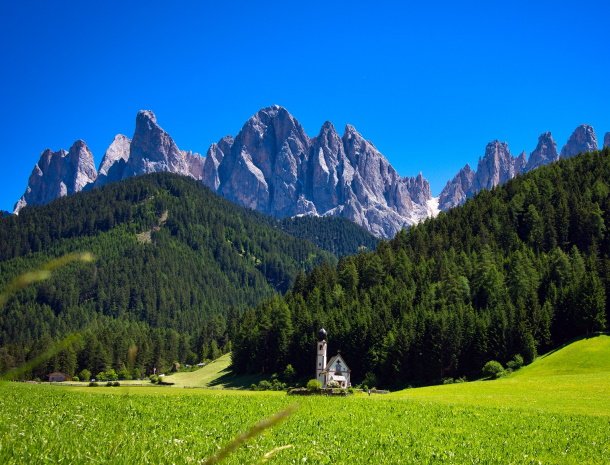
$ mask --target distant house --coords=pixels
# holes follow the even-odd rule
[[[323,388],[328,387],[330,383],[337,383],[340,388],[347,388],[351,386],[350,375],[351,371],[339,353],[334,356],[327,362],[327,351],[326,332],[323,328],[318,331],[317,354],[316,378],[321,384]]]
[[[49,382],[63,382],[67,380],[68,380],[69,376],[64,373],[60,372],[53,372],[48,375]]]

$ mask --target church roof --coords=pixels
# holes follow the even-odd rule
[[[327,371],[332,367],[335,362],[339,361],[343,364],[344,368],[343,372],[344,371],[351,372],[351,370],[345,362],[345,360],[340,356],[342,355],[338,354],[332,357],[331,357],[326,366],[326,370],[324,371]]]

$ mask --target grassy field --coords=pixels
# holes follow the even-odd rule
[[[216,360],[201,368],[191,372],[185,372],[177,373],[164,377],[164,381],[173,383],[177,387],[209,387],[209,383],[216,381],[222,374],[227,372],[231,361],[230,354],[225,354]]]
[[[406,390],[391,394],[396,398],[447,404],[483,406],[492,406],[504,408],[534,410],[563,413],[610,416],[610,336],[599,336],[594,338],[580,340],[562,349],[538,358],[535,362],[504,378],[492,381],[483,381]]]
[[[226,354],[201,368],[191,372],[183,372],[177,373],[164,377],[164,381],[174,383],[174,387],[195,387],[223,389],[234,388],[249,388],[251,384],[259,382],[262,378],[260,375],[235,375],[229,368],[231,361],[230,354]]]
[[[610,337],[600,337],[582,341],[542,358],[529,367],[502,380],[408,390],[383,396],[358,396],[347,398],[292,398],[282,393],[226,390],[152,388],[77,388],[7,383],[0,385],[0,463],[198,463],[255,422],[293,403],[298,404],[298,410],[286,421],[239,449],[226,463],[263,463],[265,454],[275,450],[267,462],[280,464],[477,463],[574,463],[607,463],[610,455],[610,372],[606,367],[610,354]],[[566,369],[565,362],[573,363],[575,371]]]

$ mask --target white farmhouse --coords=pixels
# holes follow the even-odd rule
[[[316,378],[325,389],[330,383],[334,381],[342,388],[347,388],[351,386],[350,377],[351,371],[339,353],[332,357],[327,363],[327,343],[326,339],[327,333],[323,328],[318,331],[316,374]]]

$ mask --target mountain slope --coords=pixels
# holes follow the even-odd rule
[[[380,243],[376,251],[342,259],[336,268],[323,266],[295,282],[294,288],[282,299],[273,299],[246,313],[235,337],[233,351],[236,371],[280,372],[290,362],[301,376],[308,375],[315,352],[315,335],[319,326],[328,330],[330,354],[340,349],[356,382],[366,377],[387,386],[434,382],[446,377],[476,376],[486,361],[493,359],[505,363],[518,353],[530,362],[538,351],[546,351],[574,338],[604,329],[610,319],[610,230],[610,151],[606,149],[544,166],[491,191],[482,191],[464,205],[398,234],[392,241]],[[263,347],[278,347],[267,356]]]
[[[483,381],[410,389],[397,392],[391,396],[415,401],[487,407],[508,408],[567,413],[574,415],[610,416],[610,404],[608,397],[608,390],[610,386],[610,336],[603,335],[577,341],[537,359],[531,364],[506,377],[491,381]]]
[[[85,329],[88,335],[84,351],[69,355],[78,359],[69,366],[57,366],[73,374],[76,368],[104,369],[105,365],[118,367],[128,363],[126,345],[131,340],[138,348],[137,366],[144,371],[165,367],[174,360],[198,360],[202,352],[212,341],[222,348],[227,342],[227,319],[275,292],[287,289],[297,274],[325,261],[333,262],[335,257],[311,244],[282,232],[275,220],[237,206],[215,195],[197,181],[166,172],[130,179],[88,192],[60,199],[46,206],[25,208],[19,215],[0,220],[0,289],[16,274],[36,267],[50,259],[77,250],[89,250],[96,256],[96,264],[88,266],[70,266],[60,270],[49,280],[26,289],[12,298],[0,317],[0,361],[0,370],[33,357],[54,339],[73,331]],[[92,360],[95,350],[101,353]]]

